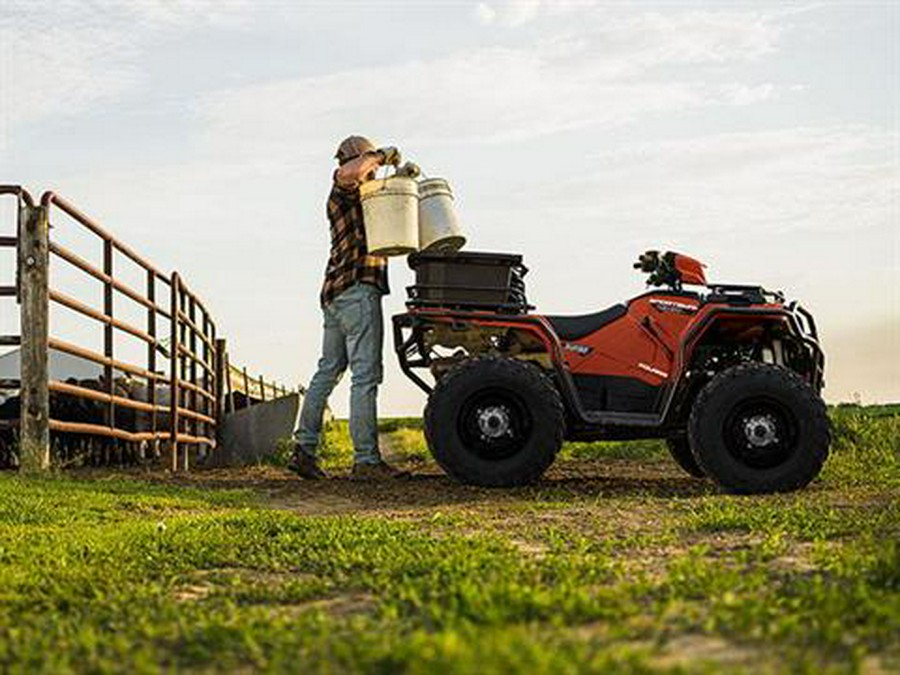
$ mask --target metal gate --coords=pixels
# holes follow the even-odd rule
[[[17,249],[16,283],[0,286],[0,303],[16,299],[20,306],[20,335],[0,335],[0,346],[20,346],[20,378],[0,381],[0,390],[19,390],[19,417],[0,420],[0,433],[18,434],[19,460],[23,472],[48,469],[52,458],[64,464],[69,453],[84,457],[85,447],[101,463],[165,454],[171,470],[187,470],[193,457],[215,451],[218,425],[227,407],[234,409],[234,394],[243,390],[245,404],[288,393],[287,388],[246,377],[246,371],[229,365],[225,341],[218,336],[214,319],[203,301],[192,291],[178,272],[164,273],[61,196],[46,191],[38,203],[20,186],[0,186],[0,194],[17,198],[18,219],[16,236],[0,235],[0,246]],[[50,310],[60,307],[102,328],[102,349],[94,349],[55,336],[50,329]],[[50,270],[59,265],[102,285],[102,301],[95,306],[52,284]],[[50,376],[49,355],[61,353],[96,366],[97,378],[60,380]],[[98,245],[98,260],[90,259],[61,244],[61,235],[77,230]],[[127,336],[143,345],[140,357],[117,354],[117,336]],[[139,271],[140,283],[126,281],[119,272],[126,264]],[[142,320],[127,319],[120,309],[126,304],[143,315]],[[235,370],[243,373],[243,381],[232,374]],[[51,446],[62,450],[51,454]]]

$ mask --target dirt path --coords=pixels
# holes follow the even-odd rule
[[[262,466],[233,469],[197,469],[188,474],[173,474],[163,471],[144,471],[126,472],[131,478],[210,489],[249,489],[261,495],[264,505],[288,509],[304,515],[365,514],[427,515],[431,512],[459,507],[468,508],[510,506],[534,501],[581,502],[607,498],[637,497],[650,498],[685,497],[714,493],[711,484],[686,477],[668,460],[602,460],[561,462],[549,470],[543,479],[533,486],[508,489],[481,488],[463,485],[449,478],[435,465],[404,465],[412,474],[409,479],[395,481],[357,482],[340,473],[325,481],[305,481],[279,467]]]

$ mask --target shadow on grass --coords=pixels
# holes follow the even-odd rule
[[[533,485],[511,488],[489,488],[464,485],[441,473],[433,464],[416,470],[409,478],[387,481],[356,481],[340,474],[323,481],[304,481],[285,470],[268,465],[240,469],[212,469],[177,475],[160,473],[139,478],[198,491],[206,490],[245,494],[249,491],[258,496],[261,505],[288,509],[312,515],[316,514],[403,511],[434,507],[539,502],[577,502],[608,498],[630,497],[656,499],[700,497],[718,492],[710,482],[688,478],[668,461],[606,460],[562,462],[551,468],[543,478]]]

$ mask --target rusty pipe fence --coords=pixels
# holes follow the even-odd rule
[[[105,440],[104,452],[121,452],[130,447],[167,448],[171,470],[188,470],[192,449],[203,455],[216,449],[218,424],[224,414],[234,409],[234,393],[244,392],[244,405],[289,393],[289,389],[259,380],[255,389],[246,378],[236,382],[232,372],[238,368],[229,364],[225,341],[217,336],[216,324],[206,306],[177,272],[165,274],[61,196],[47,191],[38,204],[19,186],[0,186],[0,195],[11,195],[18,199],[17,237],[0,236],[0,246],[18,249],[16,285],[0,287],[0,298],[15,297],[20,304],[20,335],[0,336],[0,346],[21,346],[21,379],[0,382],[0,388],[20,390],[19,418],[4,422],[19,429],[20,464],[24,470],[40,470],[49,467],[51,433]],[[59,339],[49,333],[50,306],[61,306],[103,327],[103,352]],[[63,263],[103,285],[102,308],[94,307],[51,285],[49,267]],[[59,381],[51,379],[48,366],[50,352],[64,353],[103,369],[98,382]],[[65,214],[65,225],[73,224],[102,245],[102,260],[93,263],[61,244],[55,234],[63,225],[56,215]],[[50,406],[51,392],[58,399],[88,401],[102,409],[102,420],[80,421],[56,419]],[[143,343],[144,356],[139,363],[116,354],[116,333],[124,334]],[[116,315],[116,299],[125,299],[136,304],[145,315],[139,326]],[[144,280],[139,286],[127,283],[116,273],[120,257],[137,266]],[[168,324],[168,330],[160,331],[160,324]]]
[[[34,207],[34,201],[29,193],[20,187],[0,185],[0,198],[12,198],[16,200],[17,224],[15,232],[0,231],[0,252],[11,249],[17,253],[17,261],[12,266],[15,275],[0,279],[0,307],[5,315],[12,316],[15,303],[20,300],[18,252],[19,232],[22,223]],[[0,377],[0,394],[5,402],[7,393],[21,390],[21,377]],[[0,433],[12,438],[19,426],[18,413],[14,416],[0,416]],[[22,345],[21,331],[14,333],[0,334],[0,349],[18,347]],[[0,465],[8,464],[11,450],[0,445]]]
[[[231,364],[226,361],[225,372],[226,401],[229,407],[227,412],[232,412],[236,409],[249,406],[257,402],[265,402],[293,393],[285,387],[273,381],[266,381],[262,375],[255,377],[251,376],[246,369]],[[299,389],[300,394],[305,392]]]

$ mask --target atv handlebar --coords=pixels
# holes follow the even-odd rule
[[[640,255],[637,262],[633,266],[634,269],[638,269],[643,272],[650,273],[654,271],[658,268],[660,260],[658,251],[650,250]]]
[[[675,254],[671,252],[661,253],[655,250],[649,250],[639,256],[638,261],[632,266],[636,269],[649,274],[646,284],[654,286],[669,286],[677,290],[681,285],[681,279],[675,264]]]

